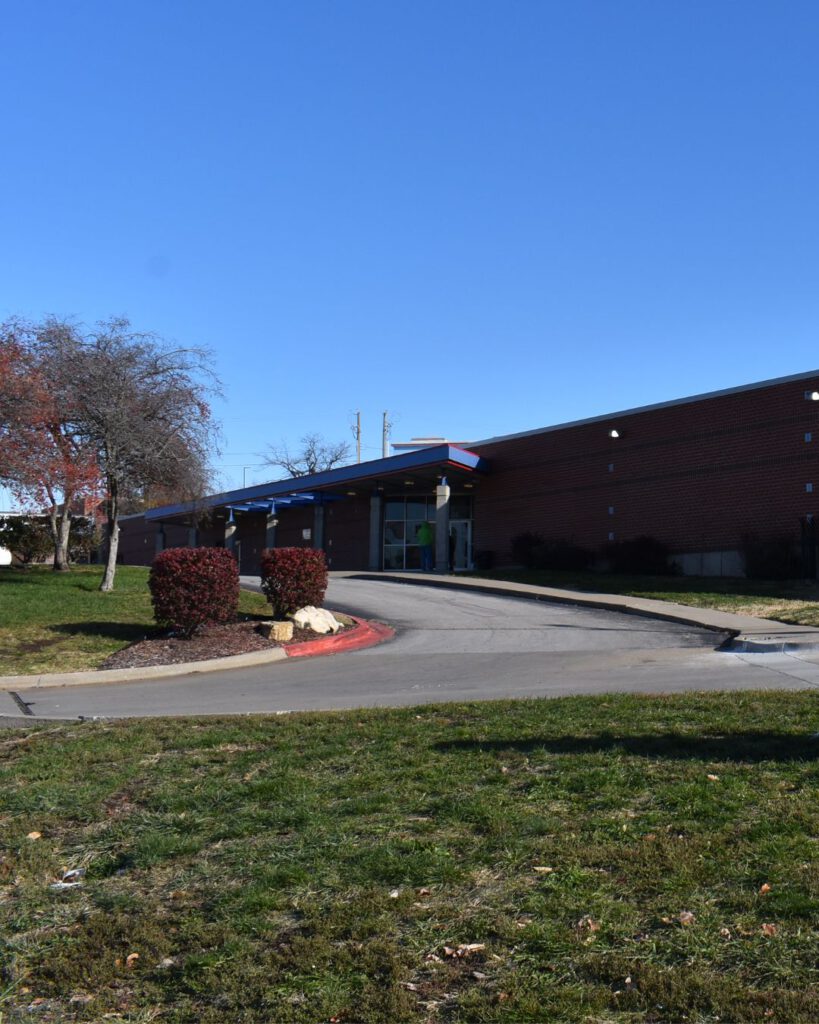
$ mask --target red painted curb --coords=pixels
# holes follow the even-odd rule
[[[362,649],[373,646],[393,637],[396,633],[393,629],[381,623],[361,619],[351,616],[356,623],[355,627],[339,634],[287,646],[283,648],[288,657],[304,657],[321,656]]]

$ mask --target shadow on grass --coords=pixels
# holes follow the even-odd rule
[[[31,567],[0,567],[0,585],[19,584],[40,587],[50,587],[55,581],[59,581],[60,586],[87,592],[98,592],[102,576],[102,570],[89,577],[88,572],[80,572],[75,569],[57,572],[38,565]]]
[[[596,572],[575,572],[555,570],[531,570],[491,571],[465,574],[472,577],[532,584],[560,588],[576,589],[582,592],[645,595],[652,593],[733,597],[766,600],[773,598],[795,599],[813,601],[819,599],[819,587],[812,581],[790,580],[752,580],[744,578],[632,575]]]
[[[155,627],[147,626],[143,624],[121,623],[106,621],[85,621],[81,622],[55,624],[49,627],[51,631],[73,636],[78,635],[101,637],[132,643],[145,638],[150,638],[162,635],[163,631]]]
[[[552,754],[581,754],[612,753],[660,759],[749,762],[777,761],[782,762],[819,760],[819,738],[806,733],[794,735],[770,732],[743,732],[699,737],[672,733],[652,736],[614,735],[542,737],[514,740],[491,739],[483,740],[454,740],[435,744],[433,748],[443,753],[504,751],[528,753],[541,752]]]
[[[5,584],[24,583],[28,584],[35,583],[42,578],[41,574],[37,574],[29,570],[14,566],[16,567],[4,567],[0,568],[0,584]]]

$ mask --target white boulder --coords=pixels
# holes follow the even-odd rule
[[[308,628],[319,634],[336,633],[341,629],[341,625],[328,610],[311,606],[307,606],[294,613],[291,617],[294,624],[299,628]]]

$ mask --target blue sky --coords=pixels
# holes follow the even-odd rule
[[[55,313],[89,322],[117,313],[178,343],[212,347],[226,394],[215,410],[224,427],[221,473],[227,486],[270,476],[255,467],[266,445],[317,430],[330,439],[348,439],[354,411],[361,409],[365,458],[380,454],[381,410],[390,410],[394,441],[425,433],[477,439],[816,368],[819,315],[819,6],[814,3],[573,1],[255,2],[51,2],[3,5],[0,77],[3,137],[0,201],[0,316]]]

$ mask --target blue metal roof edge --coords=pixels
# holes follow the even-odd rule
[[[255,499],[273,499],[306,490],[328,486],[347,484],[354,481],[417,469],[443,462],[449,462],[470,470],[479,472],[486,469],[486,461],[473,452],[451,445],[443,445],[344,467],[306,476],[287,479],[211,495],[196,501],[158,507],[145,512],[145,520],[154,520]]]

